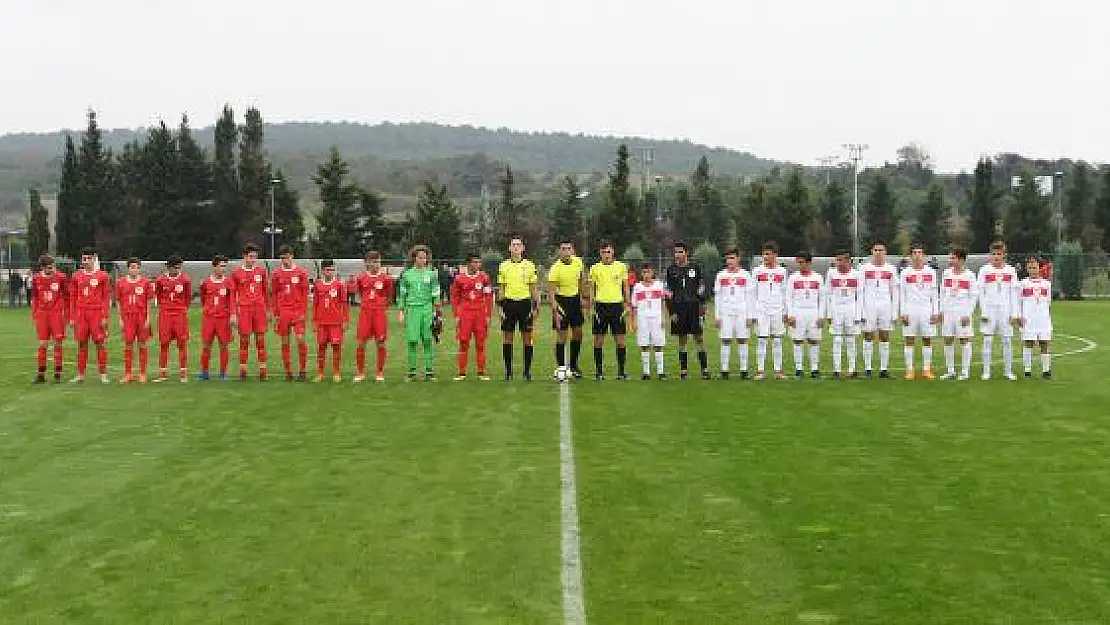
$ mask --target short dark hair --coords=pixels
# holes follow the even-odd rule
[[[279,248],[279,253],[278,251],[279,256],[283,256],[288,255],[293,256],[293,250],[291,246],[287,245],[284,245]]]
[[[80,250],[79,255],[83,257],[86,256],[96,256],[96,250],[91,247],[85,247]]]
[[[523,246],[525,243],[524,238],[520,235],[511,235],[509,241],[510,246],[514,241],[519,241]]]
[[[910,245],[909,251],[910,251],[911,255],[914,251],[919,250],[923,253],[926,251],[923,243],[919,242],[915,242]]]
[[[368,260],[381,260],[381,253],[375,250],[371,250],[366,253],[365,258]]]
[[[763,252],[772,252],[778,255],[779,249],[778,243],[772,240],[769,240],[764,242],[761,248]]]
[[[795,255],[796,260],[803,260],[807,262],[812,262],[813,256],[810,252],[800,252]]]
[[[471,252],[466,254],[465,261],[466,262],[468,263],[481,258],[477,253]]]
[[[963,249],[956,247],[950,248],[950,254],[962,260],[966,260],[967,256],[967,251]]]
[[[646,262],[642,264],[641,269],[645,270],[649,269],[654,270],[655,268],[653,264],[649,262]]]
[[[42,254],[39,258],[39,264],[40,268],[56,264],[55,261],[51,255],[47,254]]]
[[[672,247],[676,250],[680,249],[688,253],[689,249],[686,243],[682,241],[675,241]]]
[[[430,248],[426,245],[421,244],[417,244],[412,247],[409,254],[411,260],[415,260],[419,252],[424,252],[428,256],[430,261],[431,256],[431,252]]]
[[[138,257],[132,256],[126,259],[126,266],[129,267],[134,264],[137,264],[141,266],[142,262]]]
[[[259,253],[259,248],[255,243],[249,242],[244,245],[243,251],[244,255],[252,253]]]
[[[322,270],[323,269],[335,267],[335,261],[331,259],[326,259],[321,261],[320,265]]]
[[[569,245],[574,248],[574,243],[572,239],[569,237],[562,237],[562,240],[558,241],[560,246],[565,245]]]
[[[845,250],[837,250],[835,253],[835,257],[837,257],[846,256],[851,257],[851,253],[849,251]]]
[[[607,248],[616,250],[614,246],[611,242],[607,241],[602,241],[599,245],[599,250],[603,250]]]
[[[182,265],[183,261],[181,257],[177,255],[172,255],[167,258],[166,263],[167,267],[178,267]]]
[[[871,249],[872,249],[877,246],[882,246],[887,251],[888,247],[885,242],[877,240],[876,240],[871,243]]]
[[[991,243],[989,250],[992,252],[998,251],[1005,252],[1006,250],[1006,246],[1004,242],[1000,240]]]
[[[726,250],[724,254],[726,257],[731,255],[739,257],[739,250],[736,248],[730,248]]]
[[[229,261],[228,257],[218,254],[213,257],[212,262],[212,266],[217,266],[223,263],[228,263]]]

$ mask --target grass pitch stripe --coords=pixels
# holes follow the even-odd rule
[[[561,547],[563,610],[565,625],[586,625],[579,529],[570,393],[570,384],[561,384],[559,390],[560,425],[561,530]]]

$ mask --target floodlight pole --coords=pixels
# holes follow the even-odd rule
[[[278,231],[276,227],[276,198],[275,185],[282,181],[279,179],[270,179],[270,221],[268,231],[270,238],[270,259],[276,258],[276,235]]]
[[[866,144],[853,143],[851,144],[843,144],[843,148],[849,152],[849,158],[853,163],[853,178],[854,182],[853,195],[853,256],[860,256],[859,226],[859,197],[858,192],[859,180],[859,164],[862,159],[862,153],[870,147]],[[889,245],[891,242],[883,242]]]

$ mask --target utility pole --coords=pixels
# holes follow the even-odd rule
[[[860,252],[859,229],[859,196],[858,192],[859,182],[859,164],[862,159],[863,152],[870,148],[868,144],[852,143],[850,144],[843,144],[842,147],[849,152],[849,159],[853,164],[853,177],[854,181],[853,196],[853,255],[858,256]],[[893,242],[885,242],[889,245]]]
[[[641,174],[640,193],[641,201],[645,197],[648,180],[650,176],[651,167],[654,162],[654,148],[640,147],[639,152],[641,168]]]
[[[831,167],[839,162],[839,157],[835,155],[831,155],[817,159],[824,170],[826,175],[826,187],[831,183],[831,172],[830,174]]]

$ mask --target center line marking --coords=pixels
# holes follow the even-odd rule
[[[561,545],[563,612],[565,625],[586,625],[586,619],[583,592],[582,569],[580,546],[580,534],[577,507],[577,496],[570,394],[570,384],[562,383],[559,392],[560,418],[560,470],[561,492]]]

